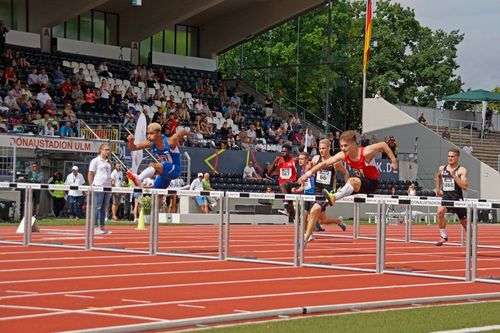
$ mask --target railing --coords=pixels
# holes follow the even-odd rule
[[[459,146],[462,146],[463,142],[462,141],[462,137],[465,136],[469,138],[467,140],[472,142],[474,127],[476,131],[482,129],[482,121],[473,121],[457,119],[447,118],[440,118],[437,125],[436,129],[436,133],[440,134],[439,131],[440,127],[457,128],[457,127],[451,125],[457,123],[458,123],[459,135]],[[462,131],[469,134],[462,135]],[[483,135],[481,135],[481,143],[483,138]],[[469,127],[469,129],[465,129],[465,127]],[[442,124],[448,124],[445,126]]]
[[[500,153],[497,157],[497,171],[499,171],[500,173]]]

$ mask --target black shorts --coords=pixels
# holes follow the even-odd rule
[[[40,203],[40,200],[41,190],[33,190],[32,192],[32,196],[33,202],[35,205]]]
[[[304,209],[306,212],[310,212],[312,208],[315,204],[319,205],[321,208],[321,212],[324,212],[326,209],[328,205],[329,204],[325,201],[305,201],[304,204]]]
[[[360,190],[357,192],[354,193],[365,194],[370,194],[374,193],[377,189],[379,182],[378,180],[374,180],[363,178],[360,177],[361,185]]]
[[[283,186],[284,187],[286,191],[285,193],[290,194],[292,193],[292,188],[298,187],[298,183],[294,182],[286,182],[288,183],[284,183],[280,185],[279,184],[280,190]]]
[[[456,207],[450,208],[446,207],[448,213],[455,213],[460,220],[467,218],[467,209],[465,208],[454,208]]]

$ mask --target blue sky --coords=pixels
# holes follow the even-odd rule
[[[456,73],[461,76],[465,88],[490,90],[500,85],[500,0],[391,0],[404,6],[414,9],[416,18],[421,24],[434,30],[441,29],[448,32],[458,29],[465,34],[464,39],[458,48],[458,56],[457,60],[460,67]]]

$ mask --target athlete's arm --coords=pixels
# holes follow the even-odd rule
[[[397,170],[398,168],[398,162],[392,151],[386,142],[379,142],[379,143],[368,145],[364,150],[365,159],[369,161],[377,154],[380,152],[385,152],[387,156],[391,159],[391,165],[392,169]]]
[[[457,170],[457,174],[453,173],[452,176],[456,184],[463,190],[467,190],[468,186],[467,172],[466,168],[462,167],[461,167]]]
[[[436,195],[440,197],[443,196],[443,193],[441,189],[441,178],[443,167],[444,166],[440,166],[438,169],[438,173],[437,173],[435,181],[436,187],[435,189]]]
[[[341,172],[343,175],[344,181],[346,184],[349,178],[350,178],[348,170],[345,168],[342,162],[339,162],[334,165],[335,170]]]
[[[192,135],[191,134],[191,132],[184,129],[177,131],[176,133],[168,138],[168,145],[172,148],[176,148],[177,146],[184,136]]]
[[[134,137],[133,135],[129,135],[127,138],[128,142],[128,149],[131,151],[146,149],[151,147],[151,142],[148,140],[144,141],[143,143],[135,144],[134,141]]]
[[[298,181],[302,183],[309,177],[313,174],[315,174],[317,171],[321,170],[330,165],[333,165],[338,162],[342,161],[344,158],[344,152],[340,152],[335,155],[317,164],[313,167],[306,173],[300,177]]]
[[[272,175],[275,170],[278,166],[279,155],[278,158],[277,156],[271,165],[268,171],[269,175]]]

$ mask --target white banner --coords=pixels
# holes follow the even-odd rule
[[[134,144],[138,144],[142,143],[146,141],[147,121],[145,115],[141,112],[137,120],[136,129],[134,135]],[[131,152],[132,160],[132,169],[131,167],[132,172],[136,174],[138,173],[138,169],[142,161],[143,157],[143,150],[137,150]]]
[[[16,148],[52,150],[65,151],[88,152],[98,152],[101,142],[84,141],[80,140],[62,139],[58,137],[28,136],[26,135],[0,135],[0,146],[5,147],[10,147],[15,146]]]

